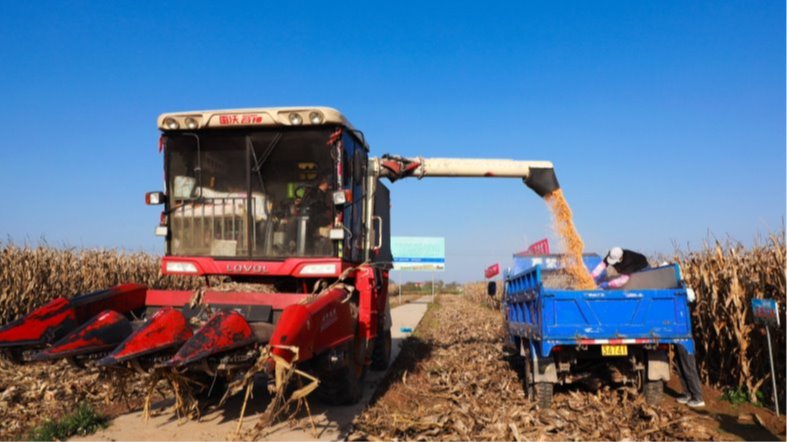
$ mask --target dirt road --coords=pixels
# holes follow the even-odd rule
[[[226,407],[203,416],[199,421],[179,421],[173,418],[169,406],[164,412],[145,423],[140,412],[131,413],[120,416],[113,420],[109,428],[87,437],[73,440],[224,440],[232,437],[236,429],[242,403],[241,397],[234,397]],[[360,403],[353,406],[337,407],[330,407],[323,405],[316,400],[311,400],[310,404],[317,432],[313,432],[306,419],[299,420],[303,428],[293,428],[291,422],[283,422],[273,427],[263,435],[263,440],[335,440],[341,438],[349,425],[368,403],[386,373],[369,371],[365,381],[364,395]],[[398,356],[401,342],[408,334],[401,329],[414,329],[424,315],[432,297],[427,296],[392,309],[392,339],[392,360]],[[269,398],[264,385],[256,385],[254,393],[256,399],[250,400],[243,425],[243,431],[253,428],[268,404]],[[172,402],[161,402],[153,406],[159,410]]]

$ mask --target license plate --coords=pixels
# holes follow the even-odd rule
[[[602,356],[627,356],[627,345],[601,345],[601,352]]]

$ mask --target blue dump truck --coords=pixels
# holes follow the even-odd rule
[[[633,274],[622,290],[574,290],[561,268],[559,255],[537,256],[515,257],[515,265],[505,276],[503,307],[507,318],[509,344],[519,351],[523,361],[525,386],[528,396],[544,409],[551,405],[554,386],[582,383],[593,388],[608,385],[635,387],[652,405],[661,401],[664,382],[669,381],[670,373],[667,351],[670,345],[683,345],[691,355],[694,351],[688,303],[689,289],[684,285],[678,265],[666,265]],[[584,264],[591,270],[602,260],[598,255],[584,255]],[[490,295],[494,289],[491,282]]]

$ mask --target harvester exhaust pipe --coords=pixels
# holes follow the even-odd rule
[[[414,177],[418,178],[429,177],[479,177],[522,178],[525,184],[542,197],[560,188],[555,174],[553,163],[546,161],[520,161],[505,159],[470,159],[448,158],[406,158],[387,154],[378,160],[377,168],[381,177],[386,177],[392,182],[405,177]]]

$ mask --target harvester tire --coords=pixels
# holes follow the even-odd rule
[[[363,379],[365,378],[366,368],[363,364],[359,363],[355,354],[355,344],[352,340],[346,348],[347,354],[346,365],[329,372],[324,376],[320,384],[318,391],[319,398],[324,402],[330,405],[350,405],[358,403],[362,397],[363,389]]]
[[[647,403],[653,406],[660,404],[663,398],[664,382],[661,380],[654,381],[646,381],[643,386],[643,394]]]
[[[379,332],[374,341],[374,345],[371,358],[371,363],[370,367],[372,370],[379,371],[386,370],[390,363],[392,343],[391,329]]]

